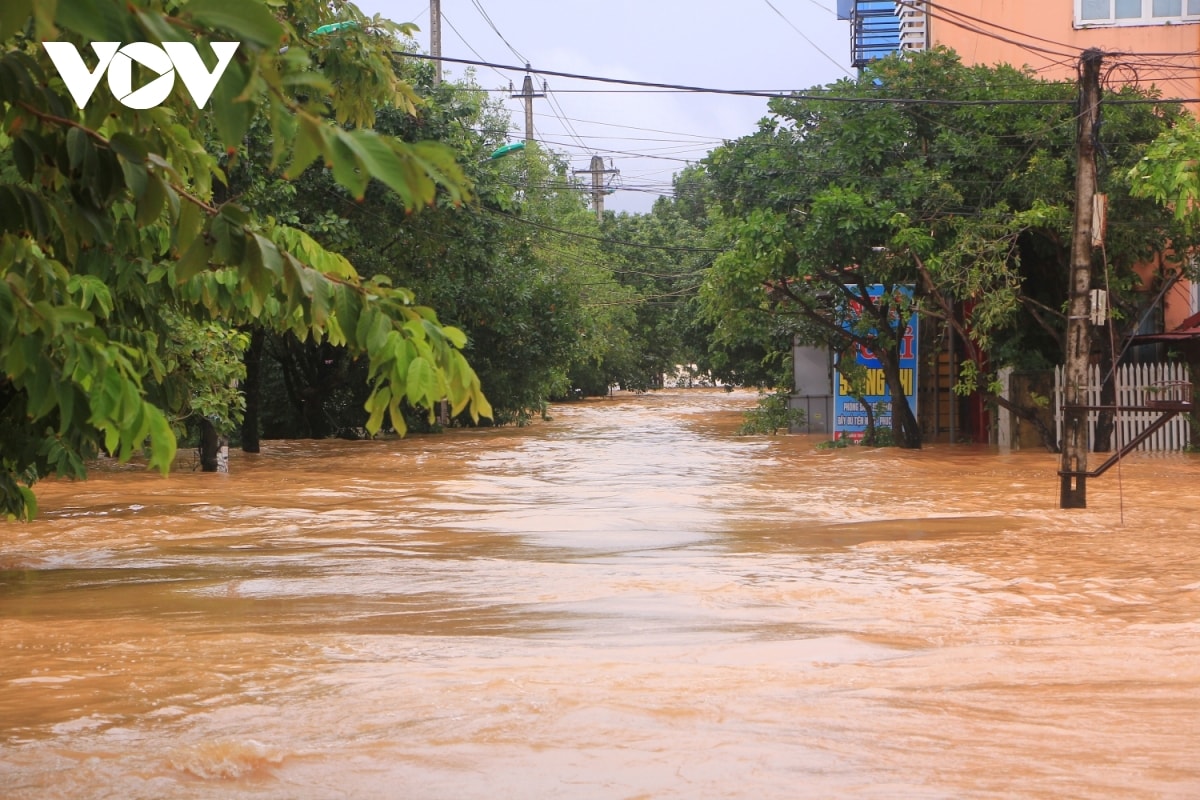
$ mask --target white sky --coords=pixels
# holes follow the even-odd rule
[[[799,90],[829,83],[851,73],[849,22],[835,20],[835,0],[742,0],[738,4],[711,0],[606,0],[587,4],[576,0],[442,0],[444,56],[506,64],[521,64],[509,44],[536,69],[652,82],[726,89]],[[605,199],[606,210],[647,212],[659,192],[669,193],[671,176],[724,140],[750,134],[767,111],[767,99],[638,90],[627,87],[534,75],[537,92],[546,79],[552,97],[534,100],[535,137],[547,147],[569,155],[574,169],[586,169],[594,153],[620,171],[620,189]],[[429,49],[429,0],[356,0],[361,11],[420,26],[417,38],[426,53]],[[476,68],[477,82],[486,89],[520,88],[525,72]],[[512,141],[523,139],[524,115],[522,101],[505,99],[513,120]],[[465,73],[464,65],[445,64],[448,78]],[[489,16],[503,38],[486,22],[480,8]]]

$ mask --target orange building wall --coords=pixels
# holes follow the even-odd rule
[[[1076,80],[1078,53],[1093,47],[1111,55],[1105,58],[1109,67],[1136,60],[1142,63],[1114,70],[1110,79],[1124,83],[1135,81],[1144,89],[1156,85],[1168,99],[1200,99],[1200,24],[1075,28],[1073,0],[936,0],[927,20],[928,41],[931,46],[946,46],[956,51],[966,64],[1027,66],[1045,80]],[[1191,285],[1183,281],[1171,289],[1164,301],[1164,330],[1174,329],[1191,313]],[[1193,53],[1192,58],[1169,58],[1170,71],[1144,62],[1169,60],[1158,57],[1146,58],[1137,54],[1161,54],[1165,53]],[[964,18],[988,21],[1011,30],[1003,30]],[[1192,113],[1200,113],[1200,103],[1191,103]],[[973,31],[955,23],[961,21],[978,29]],[[1017,32],[1025,32],[1049,41],[1034,39]],[[950,12],[959,12],[964,17],[956,17]]]
[[[1191,67],[1188,78],[1169,78],[1163,71],[1140,67],[1138,76],[1143,82],[1152,79],[1170,98],[1200,98],[1200,79],[1195,68],[1200,66],[1200,24],[1105,27],[1078,29],[1074,27],[1074,3],[1070,0],[937,0],[928,20],[929,44],[951,47],[969,64],[993,65],[1002,63],[1033,68],[1042,78],[1074,80],[1076,76],[1077,53],[1093,47],[1114,54],[1108,59],[1113,65],[1122,61],[1118,53],[1194,53],[1190,61],[1171,59],[1172,66]],[[1012,30],[1008,32],[989,25],[975,23],[976,27],[993,35],[986,36],[955,23],[973,24],[964,17],[974,17]],[[1122,70],[1119,74],[1121,81],[1129,81],[1133,74]],[[1020,35],[1017,31],[1040,37],[1050,42]],[[965,16],[957,18],[952,12],[957,12]],[[1054,52],[1041,52],[1038,48]]]

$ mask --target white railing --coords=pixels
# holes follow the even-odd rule
[[[897,13],[900,19],[900,51],[924,51],[929,49],[929,44],[927,40],[927,11],[923,3],[918,0],[917,1],[898,7]]]
[[[1179,363],[1127,364],[1118,368],[1116,378],[1116,405],[1121,409],[1116,412],[1112,445],[1114,449],[1129,441],[1163,414],[1157,410],[1123,410],[1133,407],[1153,406],[1156,401],[1190,399],[1190,378],[1187,365]],[[1136,448],[1143,451],[1181,451],[1187,446],[1189,438],[1189,419],[1187,415],[1178,415]],[[1062,441],[1062,427],[1063,367],[1055,369],[1055,415],[1058,439]],[[1100,375],[1098,365],[1089,368],[1089,388],[1082,404],[1091,406],[1100,405]],[[1093,441],[1095,425],[1100,412],[1090,410],[1087,417],[1089,450],[1094,447]]]

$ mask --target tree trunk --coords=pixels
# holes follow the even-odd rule
[[[905,393],[900,371],[898,353],[876,353],[883,371],[892,401],[892,425],[895,441],[899,447],[907,449],[921,449],[922,437],[919,425],[912,411]]]
[[[242,388],[245,399],[245,409],[241,432],[242,450],[248,453],[260,453],[259,419],[261,392],[261,366],[265,332],[261,327],[256,326],[251,329],[250,343],[244,356],[246,378]]]
[[[862,443],[872,446],[876,445],[877,437],[877,433],[875,424],[874,411],[872,406],[863,395],[853,395],[854,399],[862,406],[867,418],[867,424]]]
[[[201,468],[202,472],[228,472],[228,443],[224,436],[220,436],[214,424],[207,418],[202,418],[200,422],[200,445],[199,449]]]

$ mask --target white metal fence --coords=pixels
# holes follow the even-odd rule
[[[1125,364],[1118,368],[1116,379],[1116,405],[1122,409],[1146,405],[1157,400],[1180,398],[1180,394],[1191,381],[1186,364],[1175,363]],[[1179,451],[1187,447],[1189,435],[1189,416],[1178,415],[1137,447],[1140,451]],[[1161,416],[1162,412],[1154,410],[1140,411],[1120,410],[1116,412],[1113,449],[1129,441]],[[1058,439],[1062,442],[1063,367],[1055,369],[1055,415]],[[1084,405],[1100,405],[1100,375],[1098,365],[1089,368],[1089,388]],[[1088,437],[1089,451],[1094,447],[1093,439],[1099,412],[1088,411]],[[1190,388],[1182,396],[1190,399]]]

